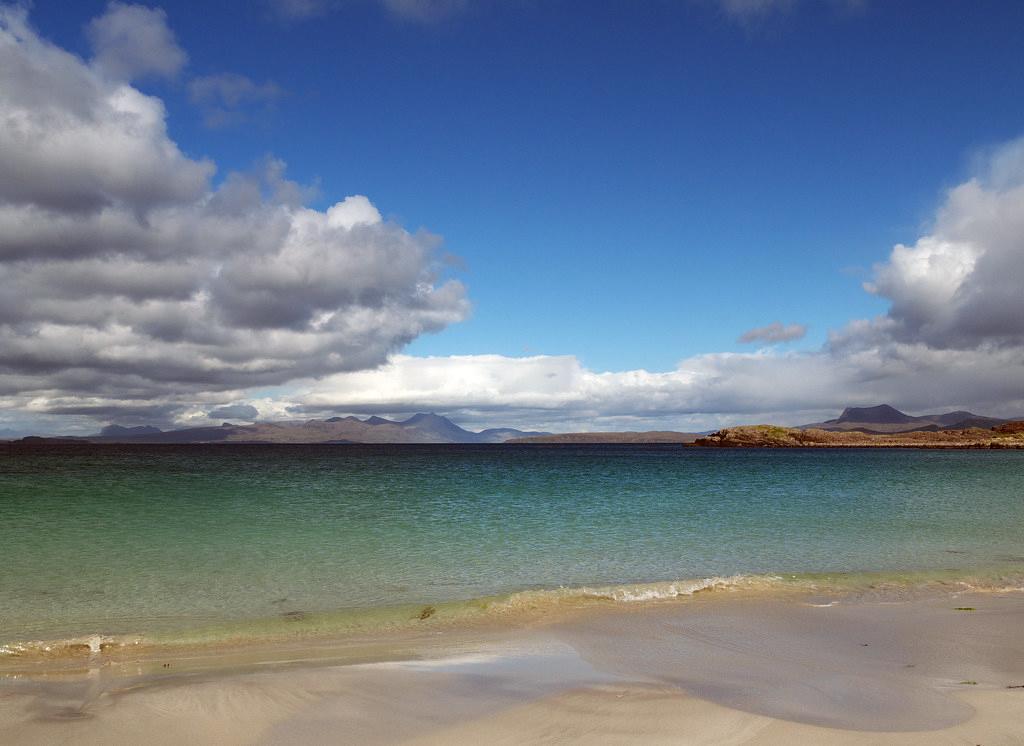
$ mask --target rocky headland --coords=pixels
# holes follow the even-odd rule
[[[693,446],[747,448],[820,448],[869,447],[955,449],[1024,449],[1024,421],[1011,421],[986,429],[978,427],[952,430],[903,432],[892,434],[855,431],[831,431],[815,428],[792,428],[769,425],[741,426],[723,429],[694,441]]]

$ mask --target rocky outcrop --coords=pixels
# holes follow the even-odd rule
[[[1012,421],[997,426],[993,428],[993,431],[1000,434],[1013,435],[1024,435],[1024,421]]]
[[[904,448],[967,449],[981,448],[1000,449],[1004,448],[1017,449],[1024,448],[1024,423],[1007,423],[991,429],[969,428],[959,430],[921,431],[893,434],[883,434],[854,431],[828,431],[821,429],[804,429],[765,425],[743,426],[724,429],[694,441],[694,446],[745,448],[783,448],[900,447]],[[1019,429],[1013,429],[1008,425],[1020,425]]]

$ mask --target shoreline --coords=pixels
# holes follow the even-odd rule
[[[0,639],[0,677],[67,670],[98,664],[147,668],[167,658],[230,659],[266,657],[267,662],[292,655],[294,650],[315,649],[333,660],[347,660],[345,650],[362,647],[375,650],[393,643],[401,648],[422,637],[483,633],[498,634],[524,628],[544,627],[575,616],[703,602],[715,598],[777,600],[824,597],[862,600],[902,601],[970,592],[993,593],[1024,591],[1024,556],[1005,557],[1001,564],[959,569],[739,575],[612,584],[530,589],[468,599],[320,612],[283,607],[280,615],[143,632],[85,629],[66,637]]]
[[[1024,450],[1024,423],[1010,422],[987,429],[977,428],[938,430],[923,430],[894,433],[869,432],[857,430],[826,430],[818,428],[793,428],[770,425],[754,425],[725,428],[695,440],[689,447],[739,448],[901,448],[947,450]]]
[[[657,743],[779,743],[800,737],[824,743],[872,743],[882,732],[910,743],[934,743],[940,734],[951,742],[1013,743],[1012,736],[1024,732],[1024,689],[1009,688],[1024,684],[1024,592],[965,591],[916,597],[792,594],[705,593],[686,601],[594,606],[513,627],[423,631],[393,637],[280,647],[276,658],[259,651],[120,664],[95,658],[82,668],[0,677],[0,740],[31,744],[69,738],[79,743],[128,742],[156,732],[167,742],[290,743],[330,740],[343,732],[364,743],[543,742],[554,731],[570,742],[590,741],[622,731]]]

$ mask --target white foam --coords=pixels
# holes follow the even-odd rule
[[[723,577],[716,576],[689,581],[677,581],[666,583],[656,583],[618,586],[601,589],[584,588],[579,591],[582,595],[608,599],[618,602],[627,603],[663,600],[694,595],[702,591],[735,588],[739,586],[749,584],[751,580],[750,576],[736,575]]]

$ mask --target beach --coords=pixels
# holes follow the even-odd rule
[[[677,446],[92,446],[19,452],[3,463],[0,490],[8,524],[0,558],[0,743],[792,743],[1021,743],[1024,672],[1024,589],[1020,452],[683,449]]]
[[[852,0],[493,0],[91,0],[0,0],[0,746],[599,744],[1024,744],[1024,0],[990,3]]]
[[[257,744],[338,743],[496,743],[869,744],[1015,744],[1024,742],[1024,592],[931,592],[918,597],[757,593],[710,591],[682,600],[631,605],[613,604],[546,615],[521,624],[438,630],[280,649],[273,655],[254,650],[110,663],[100,654],[44,675],[6,676],[0,689],[0,742],[21,744],[180,743]]]

